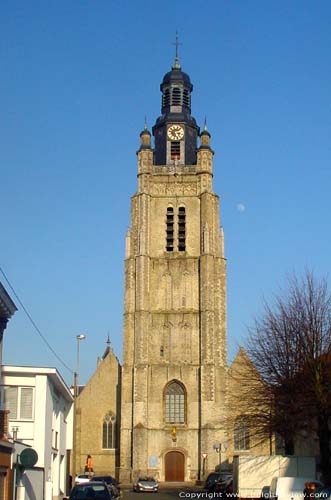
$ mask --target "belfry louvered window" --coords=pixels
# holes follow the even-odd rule
[[[186,220],[185,207],[179,207],[178,212],[178,250],[181,251],[185,251],[186,247]]]
[[[185,423],[185,391],[182,385],[175,381],[173,381],[166,387],[165,394],[165,422],[170,424],[179,423]]]
[[[181,95],[182,93],[180,88],[176,87],[175,86],[172,90],[172,105],[176,106],[180,106],[182,104],[181,101]]]
[[[166,89],[165,90],[163,96],[163,101],[162,103],[163,107],[169,107],[170,105],[170,89],[168,88]]]
[[[174,211],[172,207],[168,207],[167,209],[166,224],[166,250],[170,252],[174,251]]]
[[[188,107],[189,109],[190,107],[190,95],[188,90],[186,89],[184,89],[183,94],[183,102],[184,106]]]
[[[107,414],[104,419],[102,427],[102,448],[105,449],[111,449],[116,447],[116,418],[115,416],[111,414]]]

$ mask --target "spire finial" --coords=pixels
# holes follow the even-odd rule
[[[110,347],[111,344],[110,339],[109,331],[108,330],[107,341],[106,340],[107,347]]]
[[[176,29],[176,39],[175,43],[172,44],[176,46],[175,59],[174,64],[172,67],[172,69],[181,69],[181,67],[179,61],[178,51],[179,45],[181,45],[183,44],[178,41],[178,32]]]
[[[147,130],[148,129],[147,124],[147,118],[145,114],[144,121],[144,130]]]
[[[207,131],[207,119],[205,114],[204,122],[204,126],[203,131]]]

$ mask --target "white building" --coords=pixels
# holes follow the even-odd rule
[[[1,392],[2,406],[10,411],[9,416],[9,434],[20,441],[34,448],[38,454],[38,461],[36,466],[44,470],[45,486],[44,496],[45,500],[56,499],[66,492],[68,463],[67,450],[71,448],[71,432],[69,428],[68,418],[73,401],[73,397],[69,389],[58,372],[55,368],[8,366],[3,366],[3,387]]]

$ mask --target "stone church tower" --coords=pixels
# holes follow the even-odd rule
[[[219,198],[213,191],[213,152],[210,146],[210,135],[205,126],[202,133],[191,113],[191,95],[193,87],[188,75],[182,71],[177,56],[171,70],[165,75],[160,87],[162,94],[161,114],[153,127],[154,149],[151,143],[151,135],[146,126],[140,135],[141,143],[138,154],[138,189],[131,202],[131,225],[126,237],[124,331],[122,382],[120,479],[124,482],[134,479],[140,474],[152,475],[162,481],[187,481],[201,478],[203,473],[216,467],[219,457],[212,446],[217,442],[224,442],[224,424],[226,381],[226,261],[224,256],[223,235],[219,219]]]

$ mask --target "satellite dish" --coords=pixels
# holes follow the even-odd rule
[[[38,455],[36,451],[32,448],[27,448],[23,450],[19,456],[20,464],[25,467],[30,468],[28,467],[32,467],[37,463],[38,459]]]

